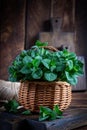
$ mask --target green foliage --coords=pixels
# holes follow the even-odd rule
[[[6,111],[16,113],[20,112],[18,111],[19,103],[14,99],[15,100],[10,100],[4,104],[4,106],[6,110]],[[28,110],[24,110],[21,114],[26,115],[28,115],[32,113]]]
[[[41,106],[40,105],[40,110],[39,121],[50,120],[55,120],[57,118],[62,118],[63,117],[62,114],[63,114],[61,110],[59,109],[58,105],[55,105],[53,109],[53,110],[47,107]]]
[[[43,47],[43,46],[47,46],[48,43],[43,43],[38,40],[37,40],[34,47],[33,45],[29,50],[24,50],[16,57],[11,66],[9,66],[9,80],[12,81],[28,80],[39,81],[65,81],[73,85],[75,85],[77,82],[77,77],[82,75],[83,73],[83,63],[79,60],[78,59],[75,53],[71,52],[70,52],[67,50],[53,52],[44,48]]]
[[[50,120],[54,120],[58,118],[58,119],[64,117],[62,116],[63,112],[59,109],[58,105],[55,105],[53,109],[53,110],[47,107],[41,106],[40,107],[39,117],[39,121]],[[21,114],[18,108],[19,107],[19,103],[15,100],[11,100],[9,101],[8,102],[4,104],[4,106],[6,110],[6,111],[11,112],[16,114],[17,113],[24,115],[28,115],[32,114],[30,110],[22,110]]]
[[[31,113],[31,111],[30,110],[26,110],[24,111],[20,114],[26,115],[30,115]]]
[[[18,109],[19,103],[15,100],[10,100],[10,101],[4,104],[5,109],[9,112],[13,112],[16,113],[17,111],[17,107]]]

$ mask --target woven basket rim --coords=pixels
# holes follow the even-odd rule
[[[25,81],[21,83],[19,93],[19,100],[20,104],[24,106],[25,108],[30,110],[33,111],[38,112],[39,110],[39,106],[48,106],[53,109],[54,104],[55,105],[59,105],[59,107],[62,111],[66,109],[69,105],[71,101],[71,89],[72,89],[70,84],[66,82],[59,81],[55,82],[43,82],[43,81],[41,82],[37,81],[39,82],[33,81]]]
[[[62,81],[54,81],[50,82],[44,81],[30,81],[27,80],[23,81],[19,81],[22,83],[29,83],[38,84],[36,83],[41,84],[62,84],[66,85],[71,86],[68,82]]]

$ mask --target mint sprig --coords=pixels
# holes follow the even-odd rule
[[[17,107],[18,109],[19,103],[15,100],[11,100],[7,102],[4,104],[5,109],[9,112],[14,112],[14,113],[18,112]]]
[[[63,112],[59,109],[58,105],[55,105],[53,109],[53,110],[47,107],[41,106],[40,107],[39,121],[50,120],[54,120],[58,118],[62,118],[63,116],[62,117]]]
[[[40,106],[39,119],[39,121],[52,120],[59,119],[63,117],[62,114],[64,113],[60,110],[58,105],[55,105],[53,109],[53,110],[49,108],[44,106]],[[4,104],[5,109],[9,112],[18,113],[19,111],[18,112],[19,103],[15,100],[12,100],[8,101],[8,102]],[[23,110],[25,111],[21,112],[21,114],[25,115],[29,115],[32,114],[30,110]]]

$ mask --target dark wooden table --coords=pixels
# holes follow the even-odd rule
[[[52,121],[48,121],[40,122],[38,120],[38,114],[35,114],[27,116],[19,115],[20,114],[15,115],[10,113],[2,112],[0,112],[0,130],[22,130],[22,127],[25,130],[52,130],[87,130],[87,108],[70,108],[66,110],[65,111],[63,114],[64,117],[61,119],[57,119]]]

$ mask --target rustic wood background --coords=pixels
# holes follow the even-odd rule
[[[20,51],[24,49],[25,33],[25,0],[0,0],[0,11],[1,9],[0,14],[0,79],[3,79],[8,80],[8,67],[11,63],[12,61]]]
[[[41,32],[49,32],[51,31],[50,18],[53,16],[55,18],[59,17],[62,18],[62,23],[61,30],[64,32],[73,32],[75,35],[74,40],[75,52],[76,52],[78,56],[83,56],[85,59],[86,67],[87,65],[87,13],[86,0],[54,0],[53,3],[53,12],[51,12],[51,0],[0,0],[0,27],[0,37],[1,35],[0,42],[0,79],[8,80],[8,67],[16,56],[16,55],[20,53],[21,50],[25,49],[29,49],[39,37],[38,38],[38,34]],[[78,107],[82,106],[86,106],[87,108],[87,92],[81,92],[79,93],[73,93],[73,98],[71,106],[73,107],[77,104]],[[87,74],[87,66],[86,68],[86,76]],[[86,78],[86,83],[87,81],[87,76]]]

